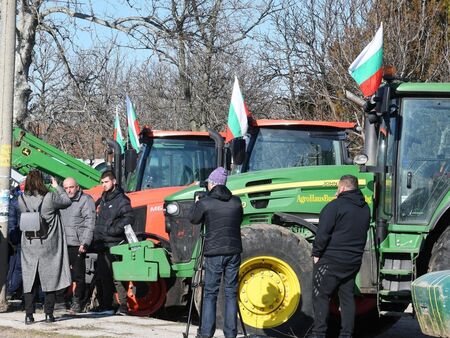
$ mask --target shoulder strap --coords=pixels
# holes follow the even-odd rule
[[[45,194],[44,195],[40,203],[38,208],[38,212],[41,213],[41,210],[44,199],[47,193]]]
[[[27,212],[31,212],[30,211],[27,205],[23,196],[22,194],[21,196],[20,196],[25,206]]]

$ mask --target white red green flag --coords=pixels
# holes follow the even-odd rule
[[[116,113],[114,125],[114,139],[119,145],[121,149],[121,153],[123,154],[124,153],[125,141],[123,137],[120,125],[120,121],[117,109],[116,112]]]
[[[225,142],[228,142],[235,138],[242,137],[247,133],[248,125],[248,117],[250,117],[250,114],[244,101],[241,93],[237,77],[235,78],[229,110],[227,127],[226,136]]]
[[[360,87],[365,97],[373,95],[381,84],[382,76],[383,41],[383,27],[382,22],[375,36],[372,40],[357,57],[350,66],[348,70],[350,74]]]
[[[127,119],[128,129],[128,140],[132,147],[138,152],[139,152],[140,148],[139,136],[140,130],[139,124],[136,117],[135,109],[129,97],[127,95],[126,98]]]

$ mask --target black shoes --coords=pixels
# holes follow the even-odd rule
[[[48,323],[53,323],[55,322],[55,318],[53,314],[46,314],[45,317],[45,322]]]
[[[35,321],[33,316],[32,314],[30,315],[26,315],[25,318],[25,325],[29,325],[34,323]]]
[[[25,325],[29,325],[34,323],[35,321],[33,316],[32,314],[30,315],[26,315],[25,318]],[[53,314],[46,314],[45,317],[45,322],[48,323],[53,323],[55,322],[55,318]]]

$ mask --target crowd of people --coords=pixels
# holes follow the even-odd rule
[[[20,188],[12,190],[8,224],[8,236],[10,244],[9,268],[7,282],[7,292],[10,298],[23,299],[26,326],[35,322],[34,315],[37,301],[43,298],[45,322],[55,322],[54,309],[58,294],[66,298],[71,293],[69,314],[76,314],[84,311],[89,294],[85,282],[85,258],[88,250],[98,254],[95,282],[99,306],[94,311],[109,314],[128,315],[125,285],[113,279],[112,263],[116,258],[109,253],[109,248],[120,243],[126,239],[124,229],[126,224],[133,224],[134,218],[129,198],[124,193],[117,185],[113,171],[105,171],[100,178],[103,189],[102,196],[95,202],[92,197],[84,193],[74,178],[69,177],[64,180],[61,187],[53,177],[51,181],[52,191],[47,188],[42,173],[37,170],[31,170]],[[26,231],[22,221],[24,213],[39,213],[39,227],[37,231]],[[114,290],[120,295],[118,304],[113,303]]]
[[[85,270],[85,257],[88,250],[98,254],[96,277],[98,311],[109,314],[128,315],[126,286],[113,278],[112,263],[117,259],[108,249],[125,240],[125,226],[134,222],[130,200],[117,185],[113,172],[107,171],[101,175],[102,195],[96,202],[81,190],[75,179],[69,177],[64,180],[62,188],[54,178],[51,183],[53,191],[47,189],[40,171],[33,170],[26,177],[23,192],[14,191],[10,207],[9,238],[12,248],[8,281],[8,292],[12,294],[22,291],[26,315],[24,324],[32,324],[39,288],[44,293],[45,322],[55,322],[53,313],[58,290],[72,290],[70,313],[75,314],[83,311],[86,299]],[[339,180],[336,198],[324,207],[319,217],[319,224],[312,250],[313,270],[313,294],[314,322],[312,329],[312,338],[326,338],[330,297],[337,291],[340,303],[341,317],[341,328],[340,337],[352,337],[355,313],[354,295],[355,279],[360,267],[370,221],[370,210],[358,186],[357,177],[346,175]],[[220,286],[223,281],[225,300],[223,332],[226,338],[237,337],[237,297],[239,268],[241,263],[242,246],[240,229],[243,217],[242,201],[226,187],[227,171],[220,166],[208,176],[208,193],[202,198],[196,198],[190,217],[192,224],[205,224],[203,304],[198,338],[213,337],[216,329],[216,305]],[[35,233],[21,232],[18,227],[21,212],[39,211],[46,230],[41,230]],[[113,302],[114,290],[118,295],[118,305]],[[21,276],[13,273],[21,270]]]

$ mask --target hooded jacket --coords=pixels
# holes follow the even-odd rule
[[[370,210],[365,200],[363,195],[359,189],[345,191],[338,195],[337,198],[326,205],[320,214],[319,221],[318,231],[313,245],[312,256],[319,257],[322,261],[326,261],[348,265],[360,265],[367,238],[367,233],[369,228],[370,216]]]
[[[124,227],[128,224],[133,225],[134,220],[134,216],[130,201],[130,200],[119,187],[115,187],[114,191],[104,192],[101,197],[96,203],[98,206],[98,210],[94,234],[94,248],[100,250],[114,246],[118,244],[123,240],[126,240]]]
[[[243,214],[242,204],[240,198],[232,195],[231,191],[224,185],[216,185],[206,196],[195,203],[191,211],[190,218],[191,223],[196,224],[204,223],[206,227],[206,232],[204,254],[206,256],[229,255],[238,254],[242,252],[241,234],[240,230]]]
[[[84,194],[82,190],[80,189],[71,200],[72,204],[68,208],[61,210],[61,218],[64,228],[68,246],[78,246],[82,245],[89,246],[92,240],[96,217],[95,210],[95,203],[91,196]]]

